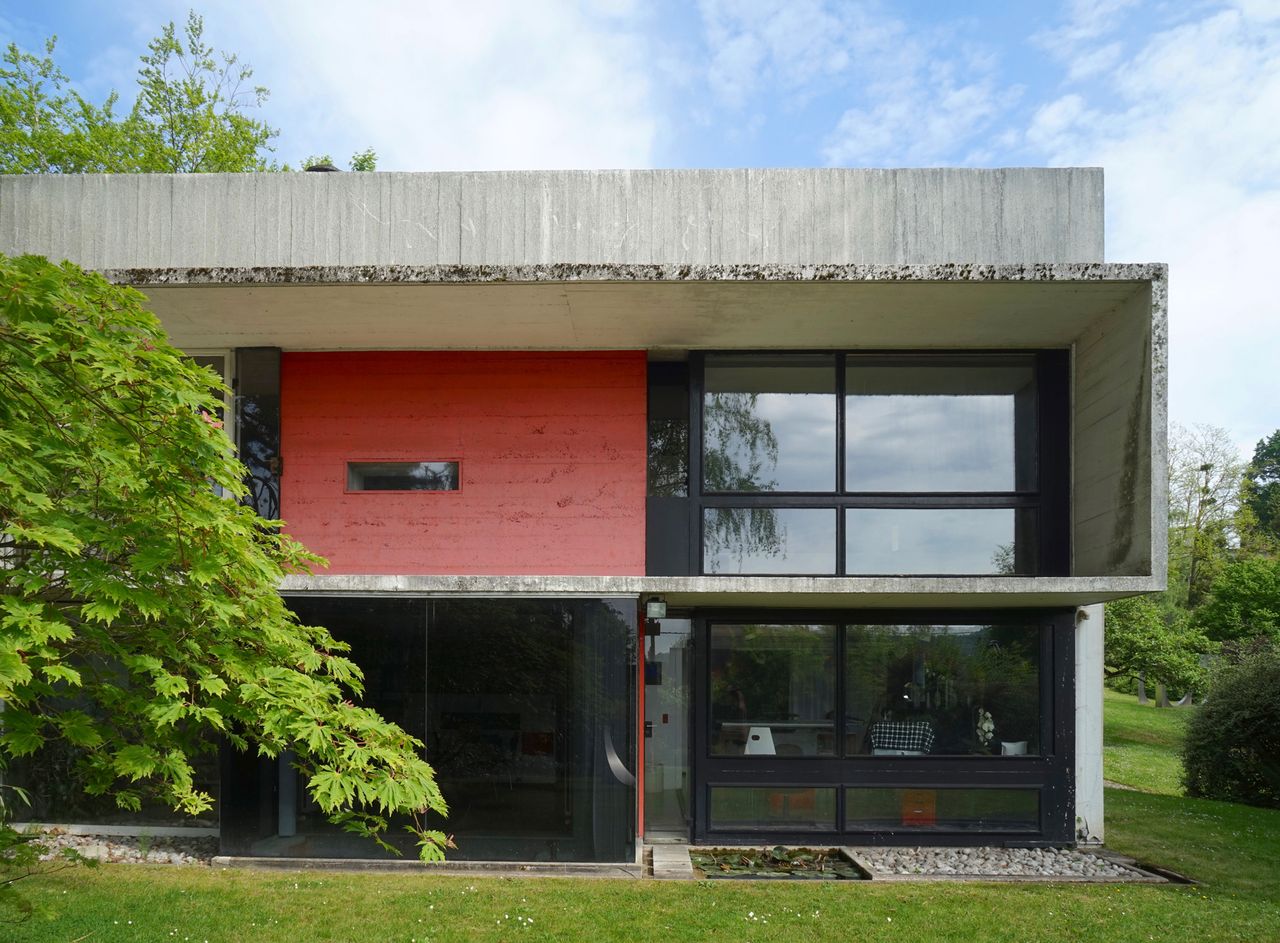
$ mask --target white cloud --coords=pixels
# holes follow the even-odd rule
[[[825,84],[832,78],[864,71],[870,66],[888,67],[906,53],[910,57],[904,24],[871,3],[831,3],[826,0],[699,0],[709,54],[708,79],[714,93],[725,104],[738,107],[763,88],[772,97],[781,94],[798,102],[824,90]]]
[[[1273,280],[1280,222],[1280,4],[1254,3],[1202,11],[1199,18],[1150,35],[1137,53],[1114,68],[1106,87],[1110,100],[1090,100],[1074,92],[1040,108],[1031,122],[1026,141],[1054,164],[1101,164],[1107,175],[1109,257],[1118,260],[1165,261],[1170,264],[1171,417],[1185,423],[1211,423],[1229,428],[1244,449],[1280,425],[1280,377],[1275,368],[1280,349],[1280,297]]]
[[[255,69],[255,80],[271,88],[271,115],[289,115],[280,143],[280,159],[295,162],[310,153],[329,152],[342,163],[355,150],[371,144],[378,152],[381,170],[637,167],[650,164],[657,120],[647,73],[649,53],[642,30],[648,10],[627,0],[606,0],[588,7],[565,1],[520,4],[481,0],[466,3],[372,0],[357,7],[300,0],[250,5],[224,0],[205,5],[206,34],[218,48],[235,48]]]
[[[843,98],[846,106],[825,140],[821,154],[827,163],[878,166],[948,162],[949,156],[975,144],[977,136],[1019,96],[1019,88],[1000,87],[995,79],[996,61],[982,50],[956,43],[948,27],[911,28],[888,7],[877,2],[832,2],[828,0],[700,0],[709,58],[706,77],[715,96],[728,107],[741,107],[761,96],[784,111],[801,109],[814,97]]]
[[[951,156],[985,129],[1018,97],[1019,89],[999,86],[993,76],[984,75],[967,82],[957,77],[954,67],[940,63],[920,73],[909,73],[883,89],[875,106],[845,110],[822,152],[828,165],[878,166],[921,165],[955,161]]]

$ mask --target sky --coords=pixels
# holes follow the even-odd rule
[[[1280,269],[1280,0],[973,0],[966,2],[842,0],[504,0],[371,0],[342,4],[321,0],[203,0],[206,38],[215,48],[238,54],[271,93],[259,116],[280,130],[275,157],[295,165],[309,155],[331,153],[343,166],[351,154],[372,146],[383,170],[762,167],[1102,166],[1106,175],[1107,260],[1170,265],[1170,419],[1185,426],[1208,424],[1225,428],[1247,458],[1257,441],[1280,427],[1280,292],[1269,278]],[[114,88],[132,102],[139,54],[167,21],[184,22],[189,3],[160,0],[0,0],[0,41],[38,50],[47,36],[58,35],[57,61],[83,94],[99,100]]]

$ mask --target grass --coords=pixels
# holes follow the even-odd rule
[[[1123,784],[1142,791],[1175,796],[1182,795],[1180,755],[1186,724],[1191,714],[1188,708],[1155,708],[1154,704],[1140,705],[1135,697],[1107,689],[1104,693],[1104,775],[1108,781]]]
[[[928,885],[871,885],[860,882],[652,882],[569,879],[473,878],[347,873],[281,873],[123,865],[78,869],[25,882],[27,895],[43,914],[17,926],[0,926],[0,938],[19,943],[140,941],[302,943],[309,941],[590,941],[673,940],[763,943],[770,941],[1064,941],[1090,943],[1183,939],[1256,943],[1280,939],[1280,812],[1167,795],[1180,721],[1108,694],[1107,743],[1130,760],[1131,775],[1106,767],[1111,778],[1127,775],[1148,792],[1107,790],[1107,835],[1112,848],[1197,878],[1201,886],[932,884]]]

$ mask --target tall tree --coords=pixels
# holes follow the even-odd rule
[[[1273,554],[1280,550],[1280,430],[1276,430],[1268,437],[1259,441],[1245,473],[1242,500],[1245,522],[1242,528],[1242,541],[1252,549]]]
[[[1107,678],[1129,677],[1153,681],[1184,692],[1194,689],[1203,683],[1204,674],[1199,655],[1211,648],[1207,639],[1183,620],[1168,621],[1158,604],[1149,597],[1134,597],[1107,603],[1104,624],[1104,654]]]
[[[1208,601],[1194,614],[1196,622],[1210,638],[1222,641],[1267,636],[1280,643],[1280,559],[1261,556],[1244,556],[1227,565],[1214,581]]]
[[[269,96],[266,87],[249,85],[253,69],[239,61],[237,54],[217,53],[204,41],[203,18],[191,11],[181,38],[173,22],[167,23],[142,56],[138,79],[140,91],[133,113],[141,139],[141,170],[168,172],[237,172],[269,169],[266,157],[277,131],[245,113],[246,107],[261,107]]]
[[[1226,429],[1209,425],[1199,425],[1189,428],[1173,424],[1169,443],[1169,601],[1172,609],[1193,609],[1203,601],[1214,578],[1228,559],[1228,552],[1234,540],[1233,528],[1238,504],[1243,467],[1236,447]]]
[[[418,741],[357,703],[362,688],[361,672],[324,628],[300,625],[276,592],[281,577],[317,561],[276,527],[224,495],[243,495],[243,471],[217,421],[219,381],[169,345],[142,295],[66,263],[0,257],[0,605],[0,699],[4,704],[0,764],[56,743],[79,752],[79,773],[91,794],[111,795],[122,808],[136,808],[148,794],[192,815],[209,808],[212,798],[193,785],[193,760],[220,734],[237,748],[272,757],[291,750],[310,794],[324,812],[348,828],[381,840],[394,813],[408,816],[424,857],[438,857],[446,839],[425,826],[424,816],[447,811]]]
[[[140,60],[138,97],[126,115],[117,115],[118,94],[113,91],[99,107],[78,94],[54,60],[56,38],[48,39],[41,57],[9,44],[0,67],[0,171],[7,173],[59,173],[236,172],[276,169],[269,157],[277,131],[248,112],[264,104],[268,90],[250,84],[253,71],[234,54],[216,52],[205,42],[203,19],[192,11],[181,34],[173,22],[166,24]]]

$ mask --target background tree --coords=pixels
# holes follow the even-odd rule
[[[55,38],[47,41],[43,56],[33,55],[10,43],[0,68],[0,170],[7,173],[238,172],[277,169],[269,157],[277,131],[247,112],[264,104],[269,93],[262,87],[249,85],[253,71],[234,54],[216,53],[204,40],[203,19],[192,11],[180,36],[174,22],[167,23],[140,60],[138,97],[126,115],[116,115],[119,96],[113,91],[99,107],[72,89],[68,79],[54,62]]]
[[[1133,678],[1143,682],[1149,680],[1182,692],[1195,690],[1203,684],[1204,674],[1199,655],[1212,648],[1205,636],[1182,620],[1170,623],[1158,603],[1150,597],[1134,597],[1107,603],[1104,624],[1104,655],[1107,679]]]
[[[1245,473],[1242,500],[1246,521],[1241,529],[1243,543],[1252,551],[1275,554],[1280,550],[1280,430],[1276,430],[1268,437],[1259,441]]]
[[[193,785],[193,759],[212,748],[216,733],[236,747],[270,757],[292,750],[309,794],[334,821],[383,842],[392,815],[406,814],[424,857],[439,857],[446,838],[426,827],[425,815],[447,811],[418,741],[353,701],[361,692],[361,672],[324,628],[300,625],[276,592],[283,574],[306,568],[317,560],[268,521],[228,498],[243,495],[243,471],[216,419],[220,382],[169,345],[141,295],[67,263],[0,257],[0,557],[0,698],[5,704],[0,740],[0,764],[58,742],[79,751],[78,771],[90,793],[113,796],[120,807],[136,809],[149,794],[190,815],[210,808],[211,798]]]
[[[376,170],[377,162],[377,153],[371,148],[366,148],[365,150],[355,153],[348,163],[349,169],[354,172],[371,172]],[[337,166],[329,153],[308,156],[299,164],[299,169],[304,170],[312,166],[323,165]],[[283,169],[288,170],[287,164]]]
[[[1203,601],[1214,578],[1226,562],[1235,539],[1234,528],[1244,467],[1237,449],[1228,432],[1219,426],[1199,425],[1189,428],[1174,424],[1170,431],[1169,455],[1169,586],[1167,601],[1170,609],[1192,610]]]
[[[192,10],[180,39],[173,21],[166,24],[141,58],[138,81],[140,92],[131,117],[140,139],[138,170],[157,172],[236,172],[268,169],[267,153],[278,131],[245,113],[247,107],[261,107],[269,96],[266,87],[249,85],[253,69],[239,61],[237,54],[217,53],[203,41],[203,19]]]
[[[128,154],[138,147],[132,121],[116,117],[114,109],[118,99],[113,92],[101,106],[95,106],[69,87],[68,77],[59,69],[52,58],[56,40],[49,39],[42,57],[33,55],[10,43],[0,61],[0,173],[62,173],[113,172],[132,167]]]
[[[1280,642],[1280,559],[1257,556],[1245,556],[1227,565],[1213,583],[1208,601],[1195,615],[1195,621],[1208,637],[1219,641],[1245,639],[1267,636]]]

